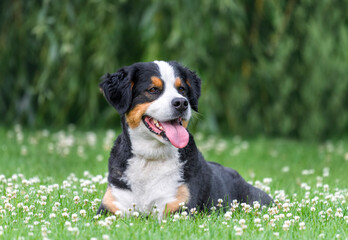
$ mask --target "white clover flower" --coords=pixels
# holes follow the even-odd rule
[[[279,232],[273,232],[273,234],[276,238],[279,237]]]
[[[135,211],[134,211],[132,215],[134,215],[132,216],[137,218],[139,216],[139,212]]]
[[[261,219],[259,218],[255,218],[254,221],[255,224],[260,224],[261,223]]]
[[[74,198],[73,199],[75,204],[76,204],[80,201],[80,197],[78,196],[74,196]]]
[[[269,218],[270,218],[268,214],[264,214],[266,215],[263,215],[263,219],[265,220],[269,220]]]
[[[196,208],[191,208],[190,211],[191,214],[196,214],[197,212]]]
[[[66,221],[64,225],[66,226],[64,227],[71,227],[71,223],[72,222]]]
[[[246,223],[245,219],[240,219],[239,222],[240,225],[244,225]]]
[[[316,209],[315,207],[311,207],[310,209],[313,213]]]
[[[81,211],[80,209],[80,215],[84,217],[86,216],[86,210],[82,209]]]
[[[270,209],[269,207],[268,212],[270,215],[274,215],[278,213],[278,211],[277,207],[273,207],[271,208]]]
[[[222,207],[223,200],[221,199],[216,200],[218,201],[218,204],[215,206],[219,207]]]
[[[258,201],[254,201],[253,204],[253,208],[256,209],[260,209],[260,205],[261,206],[259,202]]]
[[[329,175],[329,173],[330,169],[326,167],[326,168],[323,169],[323,177],[328,177]]]
[[[284,222],[283,227],[282,227],[284,231],[288,231],[290,227],[291,222],[287,220],[287,221]]]
[[[305,222],[300,222],[299,225],[299,230],[305,230],[306,229],[305,224]]]
[[[49,215],[49,219],[50,217],[51,219],[56,217],[56,214],[52,213]]]
[[[284,166],[281,171],[285,173],[289,172],[290,169],[289,166]]]
[[[237,237],[238,236],[241,236],[243,233],[243,229],[240,227],[236,227],[234,228],[236,232]]]
[[[180,217],[178,213],[177,212],[174,216],[174,220],[176,220],[180,219]]]
[[[76,227],[69,227],[66,229],[76,235],[80,234],[79,233],[79,229]]]
[[[289,205],[288,203],[284,203],[282,206],[283,210],[286,212],[288,212],[290,210]]]
[[[327,215],[329,215],[330,216],[333,210],[330,208],[329,207],[326,211]]]
[[[77,222],[78,220],[78,215],[75,213],[71,215],[72,220],[73,222]]]
[[[252,207],[248,204],[244,204],[243,206],[243,210],[247,213],[249,213],[252,209]]]
[[[264,184],[268,185],[272,182],[272,178],[264,178],[263,181]]]
[[[226,220],[230,220],[232,217],[232,212],[231,211],[227,211],[224,215],[224,217]]]
[[[117,210],[115,213],[116,216],[118,217],[122,216],[122,211],[121,210]]]
[[[105,240],[109,240],[110,239],[109,235],[104,234],[103,236],[102,234],[102,239]]]

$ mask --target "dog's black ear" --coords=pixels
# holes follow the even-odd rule
[[[198,100],[201,94],[201,80],[194,71],[190,70],[191,69],[186,68],[187,74],[186,73],[187,77],[186,82],[189,87],[189,96],[188,96],[190,104],[193,110],[198,111]]]
[[[115,73],[111,74],[107,73],[102,77],[102,81],[99,86],[103,93],[106,99],[118,112],[121,115],[125,114],[128,110],[131,104],[132,98],[132,86],[131,75],[130,71],[126,68],[122,68]]]

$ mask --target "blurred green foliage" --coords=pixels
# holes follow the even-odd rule
[[[1,122],[5,124],[19,123],[31,126],[62,126],[68,123],[75,123],[81,126],[100,125],[118,127],[118,118],[114,109],[108,105],[98,90],[99,79],[105,72],[114,72],[119,68],[139,61],[176,60],[197,71],[203,82],[203,91],[198,114],[191,125],[191,130],[202,129],[245,135],[258,134],[316,139],[328,137],[348,132],[348,0],[301,0],[239,0],[145,1],[125,0],[119,1],[97,0],[63,0],[59,1],[47,0],[37,1],[3,0],[0,4],[0,106]]]

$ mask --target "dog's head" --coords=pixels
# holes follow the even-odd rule
[[[130,131],[156,139],[165,144],[171,143],[175,148],[184,148],[188,143],[189,139],[189,135],[186,129],[190,118],[192,110],[198,111],[198,99],[200,95],[201,81],[194,72],[186,68],[175,62],[154,61],[146,63],[138,63],[119,69],[116,73],[103,75],[100,87],[103,92],[106,99],[119,113],[124,116]]]

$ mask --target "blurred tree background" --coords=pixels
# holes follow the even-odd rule
[[[107,104],[98,88],[99,79],[105,72],[114,72],[119,68],[139,61],[176,60],[197,72],[203,81],[203,90],[198,114],[191,125],[192,130],[198,129],[244,135],[265,134],[271,136],[282,136],[309,139],[318,139],[348,134],[348,0],[287,0],[214,0],[166,1],[154,0],[146,1],[124,0],[120,1],[102,0],[43,0],[39,1],[1,0],[0,8],[0,123],[7,125],[18,123],[32,127],[56,126],[61,127],[71,122],[82,127],[98,126],[119,127],[118,118],[115,110]]]

